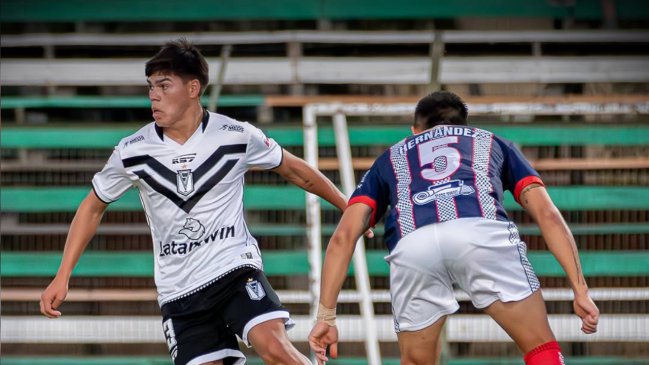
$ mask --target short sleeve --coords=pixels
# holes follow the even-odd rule
[[[527,186],[534,183],[540,185],[544,185],[538,173],[531,165],[519,149],[514,146],[511,142],[500,139],[501,145],[503,148],[503,152],[505,159],[505,165],[503,171],[503,187],[508,190],[511,191],[516,201],[520,203],[519,197],[523,189]]]
[[[272,169],[278,167],[282,161],[282,148],[273,139],[269,138],[259,129],[249,124],[247,126],[250,130],[248,143],[246,151],[247,163],[248,167],[257,167],[265,169]]]
[[[92,182],[95,193],[99,199],[108,204],[117,200],[130,188],[133,187],[134,180],[127,172],[124,167],[118,151],[119,150],[115,149],[102,170],[94,175]]]
[[[380,157],[366,173],[365,173],[349,201],[348,206],[353,204],[360,203],[367,205],[372,209],[372,215],[370,223],[370,226],[375,226],[377,222],[384,214],[389,204],[389,198],[390,194],[389,187],[385,180],[381,177],[380,164]]]

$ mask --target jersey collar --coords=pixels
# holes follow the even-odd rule
[[[207,109],[205,108],[203,108],[203,117],[201,123],[202,128],[202,132],[204,132],[207,126],[209,119],[209,113]]]
[[[203,107],[203,116],[201,122],[201,131],[204,133],[205,130],[209,121],[209,113],[207,109]],[[164,133],[163,128],[154,123],[154,126],[156,134],[157,134],[161,141],[164,141]]]

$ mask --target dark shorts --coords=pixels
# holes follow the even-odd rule
[[[163,329],[170,353],[175,365],[191,365],[223,359],[225,365],[242,364],[245,358],[239,347],[237,335],[248,345],[247,336],[250,329],[259,323],[278,318],[283,319],[288,327],[292,325],[288,312],[282,305],[263,272],[255,268],[246,267],[235,270],[203,289],[186,297],[164,304],[161,308],[163,319]]]

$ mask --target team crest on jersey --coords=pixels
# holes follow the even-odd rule
[[[260,300],[265,297],[266,293],[263,287],[257,280],[253,280],[250,278],[246,284],[246,290],[249,296],[252,300]]]
[[[428,187],[427,191],[416,193],[413,197],[414,202],[419,205],[423,205],[436,200],[454,197],[460,195],[469,195],[475,193],[475,190],[469,186],[465,186],[463,180],[452,180],[452,181],[445,183]]]
[[[186,196],[190,194],[194,191],[194,186],[193,175],[191,169],[186,169],[182,170],[177,170],[177,189],[178,193]]]

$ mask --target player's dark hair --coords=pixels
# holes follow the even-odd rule
[[[413,124],[417,129],[422,130],[429,129],[437,125],[445,124],[458,125],[467,125],[468,108],[461,98],[452,92],[444,91],[436,91],[422,98],[418,103],[415,110],[415,119]]]
[[[147,61],[145,65],[145,75],[148,77],[157,72],[174,74],[182,78],[186,82],[193,79],[198,79],[201,86],[201,96],[208,85],[209,77],[208,64],[198,48],[184,38],[179,39],[167,42],[154,57]]]

